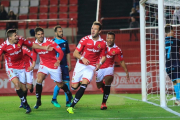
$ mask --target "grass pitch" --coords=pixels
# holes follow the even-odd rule
[[[141,101],[141,95],[139,94],[111,94],[109,97],[107,104],[108,109],[106,110],[100,110],[100,108],[102,100],[102,94],[96,95],[87,95],[85,94],[78,103],[75,107],[75,112],[74,114],[70,114],[66,112],[67,107],[65,107],[65,96],[63,95],[59,95],[57,99],[61,106],[61,108],[57,108],[52,105],[51,102],[52,96],[48,95],[42,95],[42,106],[40,106],[37,110],[32,107],[36,104],[36,99],[35,95],[33,96],[28,96],[27,98],[32,110],[33,111],[29,114],[25,114],[25,109],[21,108],[19,108],[20,103],[20,99],[16,96],[1,96],[0,99],[0,120],[72,120],[70,119],[79,120],[101,120],[105,119],[120,120],[125,120],[129,119],[133,120],[137,120],[141,119],[146,120],[170,120],[168,119],[175,120],[179,120],[180,118],[180,117],[169,112],[165,110],[160,107],[149,104]],[[180,113],[180,107],[174,106],[170,108],[175,111]]]

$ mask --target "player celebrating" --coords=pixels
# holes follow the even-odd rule
[[[56,37],[52,40],[60,46],[64,53],[64,56],[62,60],[61,61],[60,65],[62,72],[62,78],[63,82],[67,85],[69,90],[70,90],[69,83],[70,79],[69,76],[69,72],[71,69],[71,63],[70,52],[69,48],[68,41],[63,39],[62,36],[63,38],[63,31],[60,25],[59,25],[55,27],[54,30]],[[56,85],[54,88],[53,98],[52,99],[51,103],[56,107],[60,107],[60,105],[57,101],[57,96],[59,92],[60,88]],[[71,100],[69,100],[67,95],[65,92],[66,100],[66,107],[70,107],[71,103]],[[56,53],[56,56],[59,57],[59,53]],[[67,64],[68,62],[68,66]]]
[[[27,100],[25,97],[24,93],[26,90],[26,89],[25,85],[21,86],[20,83],[20,81],[23,85],[25,82],[25,72],[23,58],[22,46],[25,45],[25,46],[34,48],[38,49],[51,50],[51,49],[49,46],[49,44],[47,47],[43,46],[41,46],[34,44],[27,40],[21,37],[18,37],[18,36],[15,29],[9,29],[7,32],[7,40],[3,43],[0,46],[0,56],[3,52],[5,55],[5,60],[7,64],[6,70],[10,81],[12,81],[15,86],[16,91],[23,104],[23,107],[26,108],[26,113],[30,113],[31,111],[31,109],[27,102]]]
[[[33,55],[32,51],[27,48],[28,47],[23,46],[22,51],[23,49],[23,57],[25,65],[25,69],[26,81],[27,84],[26,85],[27,89],[29,89],[32,94],[33,91],[33,70],[29,71],[29,68],[32,64],[32,60],[31,60]],[[22,108],[23,107],[23,103],[21,101],[21,105],[18,107]],[[27,90],[26,90],[24,94],[26,98],[27,94]]]
[[[120,63],[126,73],[127,78],[129,81],[129,74],[124,61],[123,59],[123,55],[121,49],[114,43],[115,39],[115,34],[113,32],[109,32],[107,33],[106,42],[107,46],[106,49],[107,51],[106,56],[106,60],[102,65],[98,71],[96,71],[96,83],[98,88],[102,88],[103,94],[103,98],[101,108],[101,110],[103,110],[107,109],[106,102],[110,93],[110,89],[112,81],[113,81],[114,69],[114,62],[115,56],[119,56],[118,57],[120,61]],[[105,79],[105,83],[104,85],[103,79]]]
[[[64,91],[68,96],[69,100],[71,99],[72,95],[67,85],[62,82],[61,73],[61,71],[60,66],[59,66],[64,54],[60,47],[53,41],[44,37],[44,31],[42,28],[38,27],[35,30],[35,35],[37,39],[36,38],[35,44],[40,44],[38,45],[44,46],[51,45],[54,49],[55,50],[48,52],[50,51],[43,50],[33,49],[33,64],[30,68],[30,70],[34,68],[36,59],[37,58],[37,54],[39,54],[40,60],[40,64],[39,69],[37,75],[36,92],[37,101],[34,107],[36,109],[38,109],[40,105],[41,107],[41,102],[42,84],[43,80],[45,79],[48,74],[50,74],[51,78],[52,79],[56,82],[57,86],[64,90]],[[59,54],[59,56],[57,59],[56,56],[56,50]]]
[[[176,94],[176,99],[175,104],[179,106],[180,104],[180,66],[179,68],[180,64],[179,59],[180,57],[179,56],[180,40],[176,38],[174,38],[174,34],[173,27],[170,25],[166,25],[165,28],[165,32],[167,36],[165,39],[166,58],[166,71],[169,77],[172,81],[174,85],[174,89]]]
[[[106,60],[105,54],[105,50],[106,46],[105,41],[101,38],[99,34],[100,34],[102,26],[100,23],[95,21],[92,26],[91,29],[91,35],[83,37],[80,41],[73,54],[77,59],[79,59],[76,64],[73,74],[72,83],[72,89],[74,90],[78,88],[79,86],[79,82],[83,81],[82,82],[82,83],[79,90],[77,92],[70,107],[66,110],[71,114],[74,114],[73,109],[74,107],[83,95],[85,90],[87,87],[87,86],[91,81],[94,75],[94,72],[99,69],[101,64]],[[98,64],[96,64],[99,59],[99,56],[102,55],[102,58]],[[82,54],[79,54],[80,53]]]

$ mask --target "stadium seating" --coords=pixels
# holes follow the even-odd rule
[[[18,29],[23,29],[27,28],[27,23],[25,22],[18,22]]]
[[[6,29],[6,23],[4,22],[0,22],[0,29]]]
[[[50,4],[48,5],[58,5],[58,0],[50,0]]]
[[[73,4],[77,5],[78,4],[78,0],[69,0],[69,3],[70,5]]]
[[[69,21],[69,27],[77,27],[77,20],[72,20],[74,21]]]
[[[48,18],[47,13],[42,13],[44,14],[39,14],[39,19],[47,19]]]
[[[48,28],[53,28],[57,25],[57,21],[49,21],[48,26]]]
[[[69,7],[69,12],[77,12],[78,10],[78,6],[76,5],[72,5],[70,6]]]
[[[29,0],[20,0],[20,6],[29,6]]]
[[[48,6],[49,4],[49,0],[40,0],[40,6],[44,6],[42,5]]]
[[[59,7],[59,12],[68,12],[68,6],[64,5],[66,6],[62,5],[60,6]]]
[[[28,9],[30,8],[26,7],[20,7],[19,10],[19,14],[28,14]]]
[[[33,7],[29,7],[29,11],[30,15],[32,13],[38,13],[38,7],[34,6]]]
[[[14,7],[18,7],[19,5],[19,0],[11,0],[10,3],[11,6]]]
[[[19,12],[19,7],[15,6],[11,6],[10,8],[10,12],[11,10],[16,14],[20,13]]]
[[[49,13],[57,13],[58,11],[58,6],[50,6],[49,9]]]
[[[58,17],[63,19],[64,18],[68,18],[68,14],[66,13],[61,13],[58,15],[60,16]]]
[[[68,22],[66,21],[59,21],[59,26],[60,24],[62,28],[67,28],[68,24]]]
[[[40,6],[39,9],[39,13],[48,13],[48,7],[46,6]]]
[[[9,7],[10,3],[10,2],[6,0],[2,0],[4,1],[0,1],[2,2],[0,3],[6,7]]]
[[[29,17],[27,18],[32,19],[37,19],[37,14],[29,14]]]
[[[68,5],[68,0],[60,0],[60,5]]]
[[[33,29],[37,26],[37,22],[28,22],[28,27],[29,29]]]
[[[28,19],[28,17],[25,13],[25,15],[19,15],[19,19],[21,20],[24,19]]]
[[[30,0],[30,4],[31,8],[33,6],[39,6],[39,0]]]
[[[78,17],[77,13],[69,13],[69,18],[78,19]]]
[[[57,19],[58,18],[58,14],[56,13],[52,13],[50,14],[49,15],[49,19]]]
[[[38,23],[38,27],[39,26],[43,28],[47,28],[47,21],[39,21]]]

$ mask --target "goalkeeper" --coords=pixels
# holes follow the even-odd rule
[[[174,86],[174,88],[176,95],[176,99],[175,104],[179,106],[180,104],[180,69],[179,52],[180,44],[180,40],[174,37],[174,33],[173,28],[171,25],[167,24],[165,27],[165,31],[166,35],[165,42],[166,58],[166,71],[168,75],[172,81]]]

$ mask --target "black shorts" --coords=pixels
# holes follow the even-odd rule
[[[178,79],[180,79],[180,67],[168,67],[167,66],[166,71],[171,80],[174,81]]]

